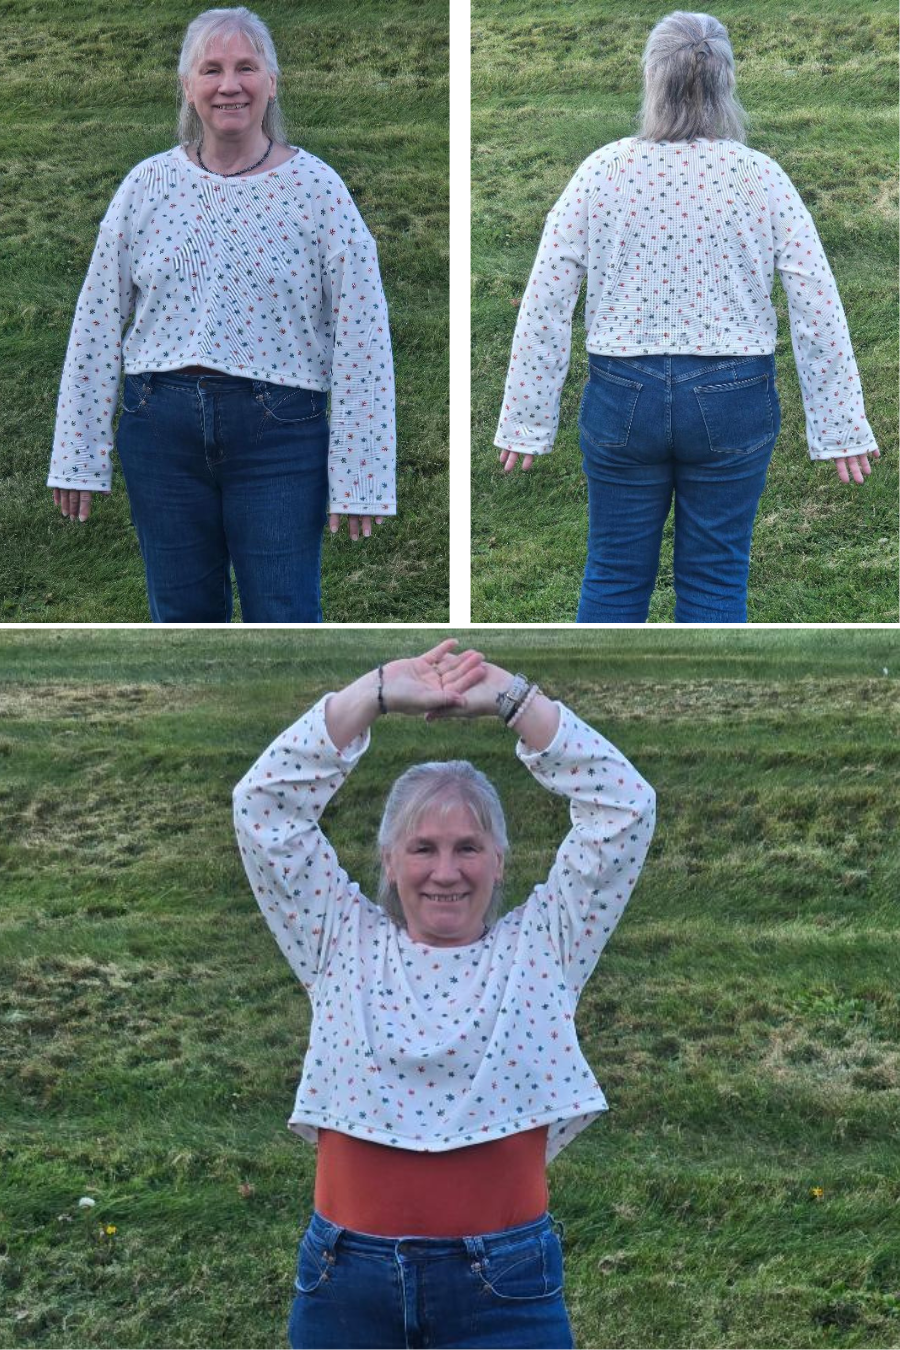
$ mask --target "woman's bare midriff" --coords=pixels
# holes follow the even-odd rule
[[[547,1210],[548,1196],[545,1166],[548,1126],[542,1126],[489,1142],[437,1153],[421,1153],[390,1147],[319,1128],[315,1208],[330,1221],[348,1229],[387,1237],[402,1236],[454,1237],[497,1231],[531,1222]]]

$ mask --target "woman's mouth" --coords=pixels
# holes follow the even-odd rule
[[[240,104],[214,105],[217,110],[224,111],[240,111],[250,105],[246,103],[242,103]]]
[[[440,904],[451,904],[460,902],[468,898],[467,893],[461,894],[451,894],[425,893],[423,898],[428,901]]]

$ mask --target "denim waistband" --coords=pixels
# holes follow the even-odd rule
[[[339,1241],[343,1248],[375,1256],[391,1256],[400,1251],[406,1257],[435,1258],[497,1251],[510,1244],[537,1236],[551,1228],[562,1234],[563,1225],[548,1212],[526,1224],[492,1233],[453,1238],[444,1237],[432,1238],[417,1236],[386,1237],[361,1233],[333,1224],[318,1212],[314,1210],[309,1227],[312,1236],[329,1248],[333,1248]]]
[[[589,372],[599,371],[626,376],[631,372],[639,372],[664,381],[668,380],[676,384],[701,375],[711,374],[721,369],[739,368],[761,362],[774,369],[775,361],[774,353],[761,353],[745,355],[713,354],[660,353],[626,356],[615,356],[588,352]]]
[[[326,392],[302,386],[285,385],[272,381],[266,381],[251,377],[242,377],[223,372],[211,371],[202,373],[173,370],[171,371],[156,371],[126,372],[130,377],[165,384],[171,384],[180,388],[196,386],[199,380],[218,390],[241,390],[256,386],[273,388],[282,390],[286,393],[301,389],[315,393]]]

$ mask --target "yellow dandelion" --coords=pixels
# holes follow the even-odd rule
[[[821,1200],[824,1195],[824,1189],[821,1187],[813,1187],[810,1191],[811,1197],[817,1200]]]
[[[110,1236],[116,1234],[117,1230],[116,1226],[112,1225],[106,1225],[105,1230],[106,1235]]]

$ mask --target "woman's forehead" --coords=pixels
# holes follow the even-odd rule
[[[426,804],[411,823],[408,837],[422,838],[437,835],[482,835],[486,833],[469,803],[451,797],[439,802],[431,802]]]
[[[251,57],[255,60],[261,62],[262,58],[244,32],[215,33],[208,41],[198,58],[198,62],[227,59],[238,59],[242,57]]]

